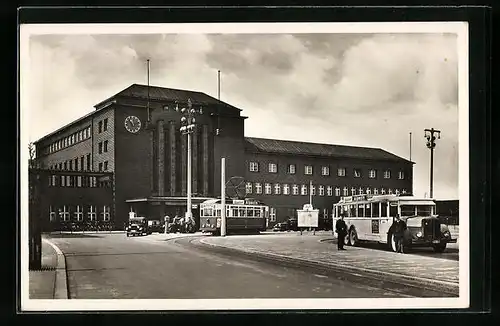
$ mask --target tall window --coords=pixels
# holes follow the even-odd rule
[[[103,211],[101,212],[102,220],[105,221],[109,221],[110,219],[110,207],[105,205],[104,207],[103,205]]]
[[[392,189],[389,188],[388,190],[388,194],[392,194],[393,193]]]
[[[60,220],[65,221],[69,221],[70,217],[70,214],[68,209],[66,205],[64,205],[62,211],[61,209],[59,214],[60,216]]]
[[[373,190],[374,195],[378,195],[378,190],[379,189],[375,188]]]
[[[343,194],[344,196],[348,196],[349,194],[348,188],[346,187],[344,187],[343,190]]]
[[[103,131],[107,131],[108,127],[108,118],[105,118],[104,121],[103,127]]]
[[[284,184],[283,187],[283,194],[285,195],[289,195],[290,193],[290,188],[288,184]]]
[[[310,188],[311,194],[312,196],[316,196],[316,186],[311,186],[311,190]]]
[[[82,176],[77,176],[77,187],[82,187]]]
[[[277,195],[280,195],[281,193],[281,187],[279,183],[276,183],[274,187],[275,191],[276,196]]]
[[[361,195],[365,194],[364,193],[364,189],[360,187],[358,190],[358,193]]]
[[[401,194],[399,193],[401,192],[397,189],[395,189],[394,193],[397,195]]]
[[[53,206],[49,206],[49,221],[51,222],[55,222],[56,220],[56,213],[53,209]]]
[[[376,178],[376,170],[372,169],[370,169],[369,172],[369,178]]]
[[[322,175],[324,176],[328,176],[330,175],[330,171],[328,166],[322,166]]]
[[[66,185],[66,180],[65,176],[60,176],[61,178],[61,183],[60,181],[61,187],[65,187]]]
[[[100,142],[98,144],[98,153],[101,154],[102,154],[103,150],[103,144],[104,143]]]
[[[250,172],[257,172],[259,171],[259,167],[258,162],[250,162],[249,167]]]
[[[103,164],[103,170],[106,171],[108,170],[108,161],[105,161]]]
[[[272,192],[271,184],[269,183],[265,183],[265,194],[271,194]]]
[[[404,171],[399,171],[398,178],[399,179],[401,180],[404,179]]]
[[[261,183],[256,183],[255,185],[255,189],[257,194],[262,194],[262,187]]]
[[[313,167],[310,165],[305,165],[304,170],[304,174],[308,175],[312,175],[313,173]]]
[[[105,140],[103,144],[103,148],[104,146],[103,150],[104,152],[108,152],[108,140]]]
[[[84,162],[84,156],[81,156],[80,159],[80,169],[83,170],[85,169]]]
[[[271,222],[275,222],[276,220],[276,208],[271,207],[270,210],[270,215],[269,213],[270,219]]]
[[[386,179],[390,179],[391,177],[391,171],[389,170],[385,170],[384,173],[384,178]]]
[[[307,195],[308,193],[308,186],[306,185],[302,185],[301,190],[301,195]]]
[[[88,219],[91,221],[95,221],[96,219],[96,206],[90,205],[89,208],[87,215],[88,215]]]
[[[287,167],[287,173],[290,174],[295,174],[296,172],[296,168],[295,164],[289,164]]]
[[[371,189],[368,187],[366,190],[366,194],[369,195],[371,194]]]
[[[79,170],[78,162],[79,164],[78,159],[79,158],[75,158],[74,160],[74,164],[75,170]]]
[[[338,168],[337,175],[342,177],[346,175],[346,169],[344,168]]]
[[[328,186],[327,189],[327,194],[328,196],[332,196],[333,194],[333,188],[332,186]]]
[[[335,190],[335,196],[339,197],[341,194],[340,188],[336,187]]]
[[[324,196],[324,187],[325,186],[321,185],[319,187],[319,194],[320,196]]]
[[[403,188],[401,192],[403,195],[407,193],[408,192],[404,189]]]
[[[92,170],[91,167],[91,155],[89,154],[87,154],[87,171],[91,171]]]
[[[101,133],[102,131],[103,124],[102,121],[99,121],[98,124],[98,133]]]
[[[386,192],[384,188],[381,188],[381,191],[380,191],[383,196]]]
[[[246,185],[246,194],[251,194],[252,192],[252,184],[251,182],[247,182]]]
[[[298,195],[299,193],[299,188],[297,184],[294,184],[292,187],[292,194],[294,195]]]
[[[79,205],[77,205],[76,210],[74,213],[74,214],[76,221],[83,221],[83,214],[82,207]]]
[[[359,178],[363,175],[361,175],[361,170],[359,169],[354,169],[354,176],[355,178]]]
[[[277,173],[277,164],[273,163],[269,163],[268,166],[268,172],[273,173]]]
[[[351,195],[356,195],[356,188],[352,187],[351,190]]]
[[[102,171],[103,169],[103,164],[101,161],[98,165],[98,171]]]

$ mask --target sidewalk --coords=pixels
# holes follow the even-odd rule
[[[332,237],[331,233],[322,235],[307,233],[301,236],[300,233],[291,233],[286,235],[278,234],[270,234],[253,236],[206,237],[199,240],[205,244],[239,250],[250,253],[279,258],[284,258],[339,268],[354,272],[363,272],[376,273],[382,276],[404,278],[458,289],[459,276],[458,271],[460,265],[457,261],[406,254],[400,254],[388,251],[370,249],[359,247],[346,247],[347,251],[338,251],[335,244],[331,242]]]
[[[29,271],[29,293],[30,299],[53,299],[55,294],[57,259],[57,253],[49,244],[42,240],[42,270]]]

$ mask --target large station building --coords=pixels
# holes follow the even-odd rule
[[[413,186],[413,162],[378,148],[358,147],[245,137],[245,118],[240,109],[200,92],[172,89],[134,84],[96,105],[94,111],[51,133],[35,142],[37,163],[40,168],[56,171],[109,172],[113,173],[114,191],[110,215],[117,225],[123,225],[131,211],[159,220],[166,215],[183,215],[186,209],[187,173],[187,136],[180,133],[181,109],[191,102],[193,108],[203,110],[196,118],[196,128],[192,136],[192,194],[193,214],[196,220],[199,203],[209,198],[219,197],[221,193],[221,158],[225,157],[226,165],[227,196],[232,196],[242,191],[246,196],[258,199],[270,206],[270,223],[296,216],[296,211],[309,201],[312,190],[313,205],[320,210],[322,216],[330,216],[333,204],[342,196],[354,194],[411,194]],[[84,217],[88,208],[84,205]]]

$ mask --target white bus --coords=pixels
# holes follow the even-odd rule
[[[389,231],[394,219],[398,213],[408,226],[405,236],[405,246],[410,247],[433,247],[436,252],[443,252],[447,244],[458,240],[452,238],[447,226],[440,223],[436,214],[435,203],[432,199],[420,198],[409,196],[387,195],[355,195],[341,198],[339,202],[333,205],[333,227],[342,212],[348,229],[348,234],[345,238],[345,245],[357,246],[360,241],[372,241],[387,244],[391,250],[396,251],[396,248],[393,235]]]

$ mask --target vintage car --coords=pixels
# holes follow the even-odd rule
[[[128,224],[125,229],[127,237],[134,236],[138,236],[147,235],[152,233],[149,229],[145,218],[143,217],[135,217],[137,218],[130,219]]]
[[[148,223],[148,230],[150,233],[154,232],[163,233],[165,232],[164,225],[158,220],[148,220],[147,225]]]

